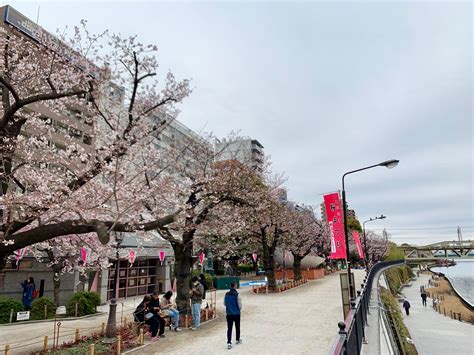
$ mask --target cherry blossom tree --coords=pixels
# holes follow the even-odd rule
[[[157,229],[163,237],[171,243],[175,256],[175,265],[174,270],[177,283],[177,303],[179,308],[183,309],[188,307],[188,298],[190,271],[195,261],[195,257],[203,239],[211,233],[220,212],[235,215],[233,206],[245,204],[248,196],[254,189],[256,177],[253,170],[235,160],[215,161],[221,152],[214,152],[211,143],[214,139],[208,136],[208,139],[192,140],[183,144],[184,150],[176,149],[167,153],[167,159],[175,161],[173,173],[175,188],[175,195],[166,201],[170,203],[169,210],[179,209],[184,211],[178,215],[172,224],[158,226]],[[196,251],[192,250],[197,246]]]
[[[291,216],[290,227],[282,242],[284,248],[292,253],[293,257],[293,270],[295,280],[301,280],[301,261],[308,255],[312,254],[317,255],[323,252],[324,241],[329,238],[326,228],[323,226],[323,222],[315,217],[314,213],[309,207],[305,208],[297,208],[291,212]]]
[[[74,235],[95,234],[104,245],[108,242],[111,231],[126,232],[153,230],[175,221],[180,209],[172,210],[155,202],[161,198],[166,199],[175,192],[170,176],[165,176],[156,142],[162,132],[178,113],[176,107],[190,92],[188,80],[177,81],[170,72],[158,81],[158,63],[154,54],[157,49],[154,45],[143,45],[135,37],[125,38],[109,34],[91,35],[83,22],[71,37],[63,36],[55,37],[41,30],[36,33],[34,41],[15,31],[0,29],[0,46],[2,53],[0,60],[0,90],[2,98],[0,109],[0,182],[1,186],[0,205],[0,271],[8,254],[25,246]],[[75,139],[73,127],[90,126],[89,146]],[[60,132],[66,124],[67,133]],[[75,118],[71,112],[80,112]],[[58,147],[58,136],[62,147]],[[57,242],[57,248],[64,244]]]
[[[35,244],[29,248],[35,258],[39,262],[45,263],[53,270],[53,298],[56,305],[59,305],[61,284],[61,278],[63,274],[72,273],[78,271],[82,274],[93,269],[99,270],[108,268],[110,264],[110,257],[114,257],[110,246],[105,246],[100,243],[95,234],[90,233],[82,235],[72,235],[50,240],[40,243]],[[85,263],[81,257],[81,248],[85,248],[87,257]]]
[[[372,231],[366,229],[367,247],[367,254],[366,258],[371,265],[379,261],[383,260],[384,256],[388,254],[389,244],[387,238],[378,235]]]

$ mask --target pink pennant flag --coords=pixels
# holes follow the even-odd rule
[[[254,262],[256,262],[257,258],[257,253],[252,253],[252,257]]]
[[[203,264],[205,254],[204,256],[204,252],[201,251],[200,255],[199,256],[200,263]]]
[[[136,258],[136,251],[134,250],[130,250],[129,253],[129,261],[130,265],[134,265],[133,264]]]
[[[364,255],[361,244],[358,231],[352,231],[352,235],[357,247],[358,252],[359,256],[360,259],[364,259]]]
[[[163,264],[163,262],[165,258],[166,253],[164,252],[166,251],[160,250],[159,253],[159,258],[162,266]]]
[[[86,264],[88,253],[87,254],[87,249],[85,247],[81,247],[81,251],[80,249],[81,255],[81,260],[83,261],[84,265]]]
[[[24,256],[26,253],[27,249],[26,247],[15,251],[14,252],[14,253],[16,261],[16,265],[18,265],[19,262]]]

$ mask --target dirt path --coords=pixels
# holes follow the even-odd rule
[[[320,280],[310,282],[302,286],[280,294],[262,295],[252,295],[250,288],[243,288],[239,291],[242,295],[244,305],[241,324],[243,344],[234,346],[230,351],[234,353],[249,354],[327,354],[337,333],[337,322],[342,320],[342,310],[339,279],[338,274],[332,274]],[[159,353],[174,354],[210,354],[229,353],[226,347],[226,331],[225,312],[222,302],[223,292],[219,292],[217,305],[219,318],[203,326],[199,331],[193,332],[186,330],[180,333],[167,332],[166,337],[135,352],[135,354],[155,354]],[[366,271],[355,270],[356,284],[360,284]]]

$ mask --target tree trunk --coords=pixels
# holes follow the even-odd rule
[[[58,306],[60,305],[59,301],[60,291],[61,280],[60,277],[60,273],[53,270],[54,271],[53,280],[53,287],[54,285],[53,292],[53,300],[56,306]]]
[[[268,288],[272,291],[276,289],[275,267],[274,254],[274,249],[265,245],[263,245],[263,262],[265,270],[266,276],[267,276]]]
[[[293,264],[294,280],[297,281],[301,280],[301,261],[304,258],[296,254],[293,254],[294,260]]]
[[[175,244],[173,245],[175,256],[175,264],[174,271],[177,283],[177,290],[176,302],[179,310],[183,310],[190,309],[189,298],[190,282],[192,263],[192,241],[192,237],[193,233],[189,236],[190,232],[183,235],[183,244]]]

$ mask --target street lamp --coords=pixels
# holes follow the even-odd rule
[[[367,251],[366,235],[366,231],[365,224],[372,221],[384,219],[387,217],[382,214],[380,216],[372,218],[363,222],[363,230],[364,242],[364,246],[365,262],[366,267],[368,270],[369,261]]]
[[[346,255],[347,273],[349,289],[349,297],[348,304],[350,305],[351,300],[355,298],[355,290],[354,286],[352,282],[351,275],[349,259],[349,243],[347,223],[347,211],[346,200],[345,187],[344,180],[347,175],[351,174],[376,167],[381,166],[391,169],[397,166],[399,162],[399,160],[392,159],[373,165],[351,171],[345,173],[342,177],[342,196],[343,212],[344,230],[346,249]]]

